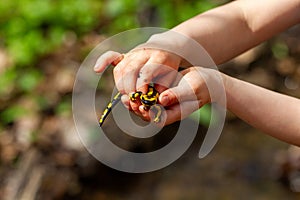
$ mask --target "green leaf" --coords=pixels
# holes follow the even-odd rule
[[[210,123],[212,119],[212,122],[215,120],[210,118],[212,118],[211,110],[211,106],[207,104],[208,105],[204,105],[203,107],[196,111],[192,113],[192,114],[188,117],[194,120],[197,120],[199,123],[200,124],[206,127],[207,127],[211,124]]]
[[[56,108],[56,113],[59,115],[69,116],[71,113],[72,108],[71,103],[71,101],[64,101],[60,103]]]
[[[0,117],[2,122],[5,124],[11,123],[12,122],[16,120],[25,115],[26,115],[27,112],[25,108],[24,108],[20,105],[15,105],[6,109],[0,113]]]
[[[24,39],[20,37],[15,37],[17,38],[11,38],[7,41],[8,45],[8,52],[11,57],[16,65],[27,65],[33,62],[33,55],[29,45],[28,44]]]
[[[38,84],[42,79],[42,75],[39,71],[35,70],[31,70],[24,73],[18,80],[18,85],[21,90],[27,92],[31,91],[36,88],[36,87]]]
[[[271,48],[273,54],[275,58],[280,59],[287,57],[289,53],[289,49],[287,45],[283,42],[281,41],[279,41],[275,43]]]

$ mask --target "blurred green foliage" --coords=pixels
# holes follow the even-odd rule
[[[216,119],[212,119],[212,118],[211,113],[211,109],[212,109],[210,105],[208,104],[207,104],[205,105],[200,109],[192,113],[189,117],[194,120],[197,121],[199,121],[200,124],[206,127],[210,127],[209,126],[211,122],[211,120],[213,120],[213,123],[217,123],[214,120]]]
[[[7,124],[12,122],[19,117],[21,117],[25,115],[27,111],[28,110],[24,109],[21,105],[13,105],[3,111],[2,113],[1,111],[0,117],[1,121],[5,124]]]
[[[36,67],[43,57],[56,51],[60,48],[70,33],[75,34],[79,39],[83,36],[92,32],[110,35],[133,28],[137,28],[143,26],[157,26],[166,28],[170,28],[187,19],[199,13],[226,2],[226,0],[175,0],[169,1],[151,0],[149,1],[137,0],[31,0],[0,0],[0,50],[6,52],[11,61],[5,69],[0,70],[0,99],[3,103],[30,93],[33,96],[39,96],[36,92],[36,88],[44,80],[44,73],[41,68]],[[6,103],[5,106],[0,106],[2,123],[8,123],[19,117],[23,111],[20,106],[11,106]],[[67,104],[71,101],[64,99],[56,109],[58,113],[65,113],[72,108]],[[37,105],[44,107],[49,104],[47,99],[35,98]]]
[[[127,30],[128,29],[135,28],[143,26],[155,26],[167,28],[171,28],[176,25],[198,14],[214,7],[222,3],[225,3],[225,1],[201,0],[174,0],[170,1],[152,0],[147,1],[139,0],[109,0],[111,1],[106,1],[104,13],[103,12],[104,16],[108,19],[109,25],[105,28],[104,32],[114,33]]]
[[[282,59],[288,56],[289,54],[289,49],[286,43],[282,41],[278,40],[280,41],[276,41],[272,44],[271,49],[273,54],[275,58],[280,59]]]
[[[0,48],[9,55],[10,65],[5,67],[0,74],[0,100],[8,102],[12,99],[21,97],[29,93],[33,94],[38,91],[35,90],[44,78],[44,72],[35,65],[43,58],[42,57],[55,51],[60,48],[65,39],[66,35],[71,32],[75,33],[79,37],[95,29],[98,23],[101,9],[102,2],[95,0],[65,0],[61,1],[43,0],[18,0],[15,1],[5,0],[0,1]],[[6,102],[6,107],[2,108],[1,115],[1,122],[5,124],[12,122],[19,117],[26,114],[22,108],[22,105],[11,105]],[[35,98],[38,105],[41,105],[39,99],[41,98]]]
[[[15,1],[5,0],[0,1],[0,31],[1,43],[4,44],[7,50],[12,57],[16,65],[31,65],[39,56],[52,51],[61,44],[67,31],[74,31],[78,34],[82,34],[87,32],[94,28],[97,22],[98,14],[101,7],[101,2],[94,0],[89,0],[85,1],[79,0],[65,0],[61,1],[43,0],[19,0]]]

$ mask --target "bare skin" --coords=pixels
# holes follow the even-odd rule
[[[283,4],[282,0],[239,0],[214,9],[194,17],[171,29],[195,40],[203,46],[217,64],[223,63],[292,26],[300,23],[300,0],[286,0]],[[300,124],[296,122],[300,115],[300,100],[273,92],[264,89],[224,75],[223,76],[227,97],[227,108],[244,120],[250,124],[279,139],[292,143],[300,145]],[[171,85],[175,78],[168,75],[168,71],[164,71],[152,64],[162,64],[170,66],[173,70],[178,70],[178,67],[184,65],[184,60],[180,57],[169,52],[160,50],[143,48],[132,51],[126,54],[121,61],[114,69],[114,77],[119,91],[125,94],[139,90],[145,90],[142,86],[148,83],[152,79],[156,77],[165,77],[167,81],[167,85]],[[187,93],[188,90],[179,84],[176,88],[176,95],[174,95],[174,88],[169,89],[165,88],[161,89],[161,94],[159,98],[160,103],[168,109],[170,114],[167,117],[166,125],[180,119],[180,112],[178,100],[178,96],[186,97],[192,93]],[[183,78],[190,76],[196,77],[190,82],[191,88],[198,89],[193,92],[202,91],[201,95],[196,95],[199,102],[199,106],[212,101],[202,92],[207,91],[203,79],[194,74],[196,70],[187,69],[191,71],[183,71]],[[102,72],[113,59],[121,55],[116,52],[110,52],[100,57],[94,69],[97,72]],[[145,113],[138,104],[129,101],[124,94],[123,102],[130,109],[143,118],[149,120],[149,113]],[[159,38],[154,35],[148,42],[151,43],[160,43]],[[178,48],[184,47],[184,41],[177,41],[174,45]],[[191,112],[195,109],[188,109],[188,103],[184,104],[185,101],[180,101],[180,105],[186,105],[186,109]],[[211,72],[202,70],[202,73],[206,76],[210,76]],[[245,94],[241,94],[243,90]]]
[[[191,96],[195,95],[200,106],[213,101],[210,96],[207,88],[204,82],[211,84],[216,81],[217,74],[221,74],[227,98],[227,109],[228,109],[242,119],[253,126],[274,137],[289,143],[300,146],[300,125],[299,121],[300,115],[300,100],[289,96],[277,93],[232,77],[211,69],[196,67],[191,67],[183,72],[184,75],[182,79],[188,82],[188,84],[180,84],[176,87],[169,89],[172,95],[171,99],[178,99],[184,103],[176,104],[176,100],[172,105],[176,105],[166,111],[167,115],[166,124],[169,124],[180,119],[182,114],[177,106],[181,105],[183,110],[188,109]],[[184,117],[194,111],[190,109],[188,113],[184,113]],[[145,111],[141,109],[142,113],[147,116]],[[206,81],[202,78],[205,77]]]
[[[240,118],[251,125],[276,138],[291,144],[294,144],[300,146],[300,125],[299,121],[300,117],[300,100],[292,97],[274,92],[266,89],[240,80],[224,75],[223,74],[227,99],[227,108],[234,113]]]

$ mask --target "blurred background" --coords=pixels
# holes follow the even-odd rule
[[[10,200],[19,199],[133,199],[298,199],[300,190],[299,149],[272,138],[253,128],[229,113],[222,135],[215,148],[206,158],[200,160],[197,156],[208,123],[202,123],[196,140],[184,155],[173,164],[159,171],[143,174],[129,174],[116,171],[105,166],[89,155],[80,142],[74,127],[71,106],[72,88],[77,70],[88,53],[98,44],[106,38],[125,30],[148,26],[170,28],[195,15],[217,6],[230,2],[225,0],[178,0],[166,1],[152,0],[148,1],[136,0],[20,0],[16,1],[0,0],[0,199]],[[223,72],[269,89],[300,98],[300,27],[296,26],[220,67]],[[166,127],[161,135],[151,140],[137,142],[124,137],[119,130],[111,129],[113,123],[112,119],[108,119],[110,126],[104,128],[114,134],[113,142],[121,141],[120,146],[136,152],[141,152],[161,147],[173,138],[178,124]],[[113,84],[112,74],[106,74],[99,92],[106,95],[104,105],[112,92],[105,85]],[[205,111],[204,115],[209,116],[209,111]]]

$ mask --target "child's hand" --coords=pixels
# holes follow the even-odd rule
[[[148,84],[155,78],[164,76],[168,74],[172,69],[177,71],[178,70],[181,59],[180,57],[176,55],[166,51],[155,49],[148,49],[144,48],[142,49],[137,49],[123,55],[117,52],[109,51],[102,55],[98,60],[94,69],[95,72],[103,72],[107,66],[117,60],[120,60],[117,64],[114,69],[114,75],[115,81],[117,85],[117,89],[123,94],[129,94],[138,90],[141,90],[141,86]],[[168,80],[169,85],[173,82],[173,78],[168,78],[169,82]],[[167,67],[161,67],[162,65]],[[122,57],[122,59],[118,58]],[[167,68],[170,67],[170,69]]]
[[[222,92],[218,92],[223,89],[223,83],[222,78],[226,78],[224,75],[220,76],[222,74],[217,71],[212,69],[198,67],[192,67],[180,72],[183,75],[178,82],[177,86],[171,88],[166,90],[160,94],[159,101],[160,104],[166,108],[165,112],[162,117],[163,117],[161,126],[167,125],[185,118],[198,109],[204,105],[211,102],[217,102],[222,94]],[[149,112],[144,110],[142,106],[139,107],[143,120],[150,121],[151,119]],[[211,95],[209,90],[213,90]]]
[[[139,108],[140,104],[136,102],[129,101],[128,95],[133,92],[140,91],[147,93],[147,85],[151,82],[155,81],[156,82],[162,83],[163,87],[157,88],[160,93],[162,92],[171,85],[176,77],[180,62],[181,62],[181,58],[174,54],[163,50],[142,48],[143,49],[136,49],[126,54],[121,54],[117,52],[109,51],[104,54],[98,59],[94,69],[95,72],[103,72],[108,65],[112,63],[115,65],[114,72],[114,77],[117,88],[119,92],[123,94],[122,99],[123,104],[130,110],[134,111],[137,115],[141,115]]]

